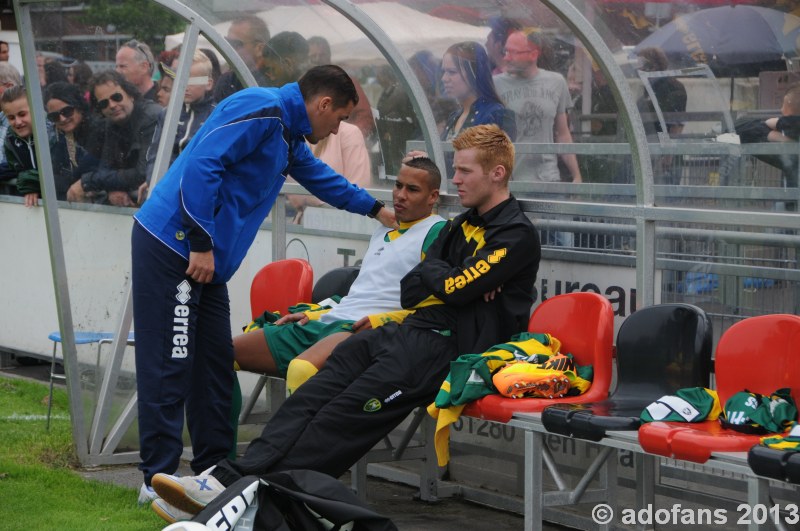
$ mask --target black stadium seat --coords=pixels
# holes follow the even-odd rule
[[[617,387],[608,399],[598,402],[577,405],[561,404],[549,406],[542,411],[542,423],[549,432],[595,441],[601,440],[607,431],[626,430],[637,430],[641,424],[640,415],[644,408],[662,396],[675,394],[678,389],[693,387],[708,387],[711,367],[712,339],[711,323],[703,310],[690,304],[662,304],[640,309],[633,314],[621,325],[617,338]]]
[[[360,267],[356,266],[346,266],[331,270],[320,277],[315,284],[312,293],[312,302],[318,303],[332,296],[337,295],[341,297],[347,295],[352,284],[360,271]]]

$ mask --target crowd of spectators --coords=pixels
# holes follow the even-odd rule
[[[115,54],[115,70],[94,72],[85,62],[77,60],[67,64],[39,53],[37,60],[51,135],[48,141],[55,159],[65,155],[72,173],[61,175],[57,199],[78,202],[90,202],[133,207],[145,200],[163,127],[164,109],[170,103],[181,47],[155,54],[147,43],[135,39],[123,43]],[[525,143],[572,142],[572,130],[579,118],[578,110],[571,112],[574,102],[581,106],[580,97],[560,71],[554,70],[553,48],[543,32],[511,18],[499,17],[489,20],[490,32],[485,43],[470,41],[454,43],[441,58],[423,49],[407,59],[432,110],[441,140],[448,141],[470,125],[496,123],[515,141]],[[349,127],[316,152],[340,162],[348,178],[360,184],[380,186],[383,172],[394,175],[397,169],[393,164],[406,150],[406,141],[424,138],[420,120],[404,80],[398,78],[395,69],[386,65],[366,68],[351,73],[360,101],[347,121],[361,131],[361,139]],[[329,42],[321,35],[306,39],[297,32],[283,31],[272,36],[264,19],[247,14],[231,21],[226,38],[259,86],[272,87],[295,81],[310,67],[334,63]],[[236,71],[221,66],[216,52],[204,48],[193,53],[191,74],[183,99],[180,123],[169,157],[174,160],[217,103],[245,86]],[[577,163],[576,155],[539,155],[522,152],[517,155],[515,181],[542,182],[582,182],[587,165]],[[592,112],[613,112],[613,100],[601,74],[594,69]],[[4,48],[0,42],[0,90],[23,83],[17,71],[1,58]],[[617,131],[615,121],[592,125],[592,135],[613,136]],[[0,179],[13,182],[16,175],[6,162],[7,152],[0,153]],[[655,52],[643,55],[644,69],[665,69]],[[13,135],[5,115],[0,115],[0,134],[5,142]],[[682,101],[667,109],[685,111],[685,89]],[[653,105],[645,98],[638,104],[645,113]],[[300,198],[296,198],[296,215],[306,206]],[[658,80],[663,86],[679,84],[673,80]],[[681,125],[669,123],[671,134]],[[605,178],[591,174],[591,182]],[[364,172],[364,153],[369,161]]]

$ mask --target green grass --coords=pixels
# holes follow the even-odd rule
[[[50,430],[45,430],[47,387],[38,383],[21,380],[0,378],[0,530],[115,530],[113,531],[162,529],[167,524],[148,508],[137,506],[138,490],[84,479],[78,474],[79,464],[75,454],[65,391],[56,388]]]

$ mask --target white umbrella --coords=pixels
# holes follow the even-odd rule
[[[356,26],[329,5],[278,6],[256,14],[266,22],[270,32],[274,35],[282,31],[296,31],[304,37],[323,36],[331,44],[333,62],[347,64],[365,64],[381,62],[384,56]],[[429,50],[439,58],[451,44],[462,41],[471,40],[484,43],[489,32],[490,27],[479,27],[429,15],[403,5],[391,2],[376,2],[359,6],[373,21],[387,33],[393,43],[406,59],[419,50]],[[183,42],[184,33],[166,36],[165,43],[167,49],[172,49]],[[213,26],[222,36],[226,35],[231,22],[224,22]],[[202,36],[199,42],[199,47],[211,47]]]

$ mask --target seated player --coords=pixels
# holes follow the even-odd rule
[[[234,338],[235,359],[241,369],[287,378],[287,388],[291,392],[320,369],[335,346],[354,333],[377,327],[389,321],[401,321],[408,312],[400,311],[400,279],[425,256],[426,250],[444,225],[444,219],[431,213],[438,199],[441,176],[435,164],[426,157],[418,157],[407,161],[402,165],[393,190],[393,205],[400,228],[395,230],[380,226],[372,236],[359,273],[348,294],[328,312],[315,311],[291,314],[281,318],[277,322]]]

